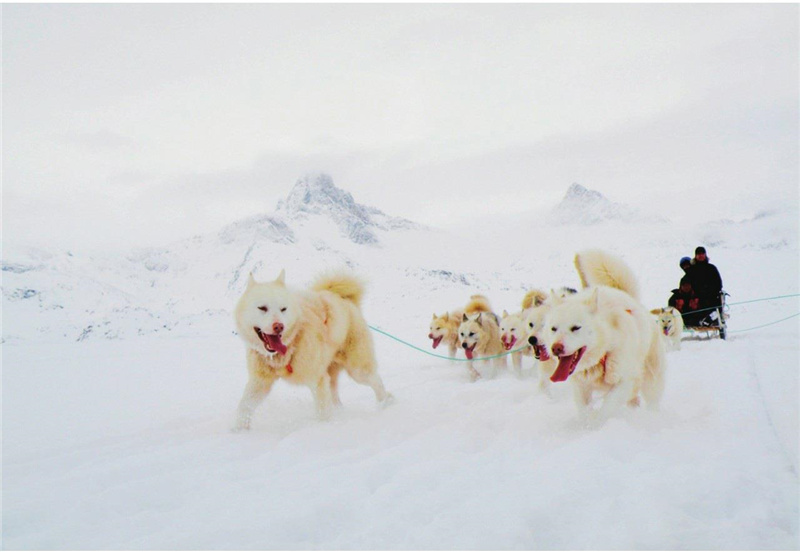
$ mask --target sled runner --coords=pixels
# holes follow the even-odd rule
[[[706,340],[715,337],[725,340],[727,336],[727,321],[729,317],[728,311],[729,309],[726,303],[726,298],[730,295],[723,290],[719,294],[720,300],[718,306],[712,310],[702,319],[698,325],[684,326],[684,332],[689,332],[692,337],[699,336],[703,336]]]

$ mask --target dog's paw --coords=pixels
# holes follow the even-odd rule
[[[239,420],[230,428],[230,432],[235,433],[241,433],[246,432],[250,430],[250,420],[242,421],[244,420]]]
[[[386,408],[391,405],[395,403],[396,399],[395,398],[391,393],[387,393],[386,397],[383,400],[379,401],[379,406],[382,408]]]

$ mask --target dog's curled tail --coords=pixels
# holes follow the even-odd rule
[[[468,314],[472,314],[480,312],[491,312],[491,307],[489,301],[485,296],[481,295],[472,295],[469,301],[464,309],[464,313]]]
[[[619,289],[639,301],[639,288],[638,283],[631,269],[621,259],[602,250],[591,249],[582,251],[576,254],[574,262],[583,287],[601,285]]]
[[[541,290],[534,289],[527,292],[523,299],[522,304],[522,309],[528,309],[534,307],[540,306],[547,300],[548,294]]]
[[[318,277],[312,285],[312,289],[316,291],[329,291],[339,296],[343,299],[350,301],[359,307],[364,293],[364,285],[362,281],[351,274],[343,273],[328,273]]]

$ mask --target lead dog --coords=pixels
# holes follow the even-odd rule
[[[631,406],[638,406],[640,392],[650,408],[657,408],[664,386],[665,357],[663,346],[649,312],[638,300],[638,284],[630,268],[618,258],[600,250],[588,250],[576,254],[575,265],[584,287],[582,291],[564,298],[555,297],[553,305],[544,318],[544,340],[552,355],[558,358],[558,364],[550,379],[554,382],[571,381],[576,405],[581,419],[587,423],[602,422],[620,409],[626,402]],[[594,392],[602,394],[602,404],[596,412],[591,411]]]
[[[248,381],[238,408],[234,430],[250,429],[252,412],[262,402],[278,378],[290,383],[309,387],[314,395],[318,413],[321,418],[328,418],[333,404],[340,405],[337,382],[340,372],[344,370],[357,382],[372,387],[379,402],[385,402],[391,398],[377,372],[372,339],[359,307],[363,291],[361,283],[350,275],[334,274],[318,278],[308,291],[292,291],[285,284],[285,272],[281,271],[275,282],[257,283],[251,273],[245,291],[235,307],[234,315],[237,329],[247,348]]]

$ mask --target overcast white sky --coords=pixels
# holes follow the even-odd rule
[[[748,217],[763,207],[798,204],[798,5],[94,5],[3,5],[3,241],[82,249],[163,244],[197,233],[210,232],[235,219],[271,210],[304,172],[324,170],[360,201],[396,215],[437,226],[553,205],[574,181],[631,205],[695,216],[710,208],[712,216]]]

